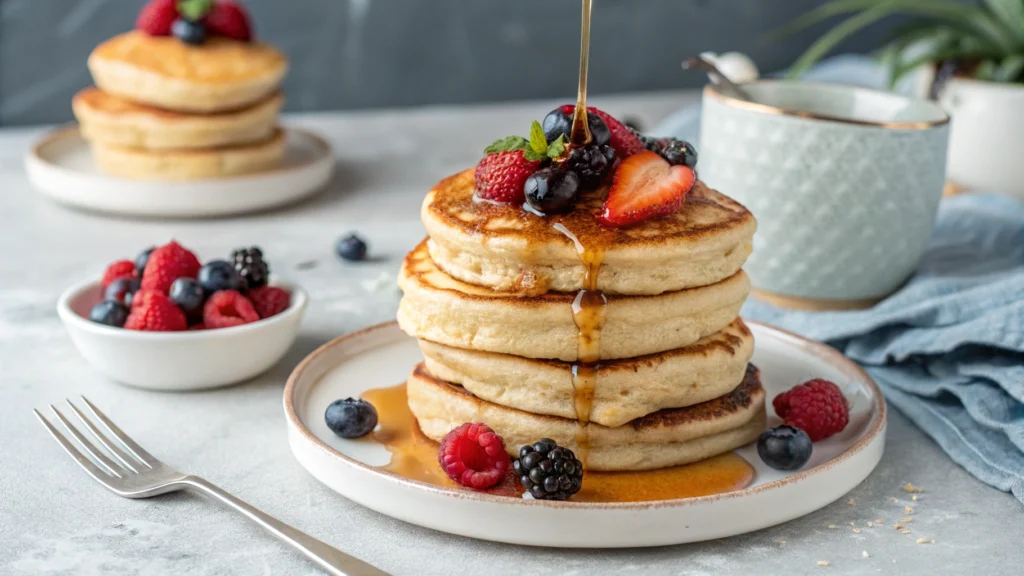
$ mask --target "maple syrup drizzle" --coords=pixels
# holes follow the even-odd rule
[[[732,452],[692,464],[650,471],[628,472],[585,472],[583,486],[580,492],[572,497],[573,501],[598,503],[667,500],[715,494],[741,489],[747,486],[754,478],[754,469],[741,457]],[[444,474],[437,462],[438,444],[424,435],[408,407],[405,383],[392,387],[369,390],[361,396],[375,405],[379,415],[379,426],[373,433],[359,441],[378,443],[391,453],[391,462],[379,468],[403,477],[443,487],[465,490],[472,490],[455,483]],[[491,494],[520,498],[524,492],[511,471],[497,486],[486,491]]]
[[[569,140],[571,145],[575,147],[585,146],[590,142],[592,137],[589,129],[587,109],[586,105],[590,34],[592,0],[582,0],[581,46],[577,101],[575,107],[573,123]]]

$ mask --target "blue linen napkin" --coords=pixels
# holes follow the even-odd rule
[[[863,366],[882,388],[889,402],[935,440],[951,458],[984,483],[1013,494],[1024,504],[1024,205],[1007,197],[971,194],[943,199],[931,241],[916,273],[902,289],[868,311],[810,312],[783,310],[755,300],[747,301],[742,314],[829,344]],[[827,62],[809,74],[820,80],[840,80],[878,86],[877,66],[863,57],[847,57]],[[655,132],[696,141],[700,110],[685,109],[666,120]]]

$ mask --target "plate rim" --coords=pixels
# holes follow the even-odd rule
[[[274,176],[285,175],[292,172],[305,170],[333,154],[331,145],[322,137],[307,129],[282,124],[280,128],[286,133],[298,134],[312,142],[317,149],[316,158],[290,166],[279,166],[269,170],[223,178],[206,178],[197,180],[177,181],[160,181],[161,186],[175,186],[190,187],[198,185],[222,182],[226,180],[234,182],[256,180]],[[109,180],[111,179],[126,183],[139,182],[133,179],[101,174],[91,174],[71,169],[46,158],[41,152],[43,148],[74,137],[84,140],[78,123],[73,122],[50,130],[32,145],[25,155],[25,160],[58,172],[78,178],[86,178],[97,181]]]
[[[555,509],[596,510],[605,509],[640,511],[663,508],[677,508],[710,503],[726,499],[742,498],[781,488],[827,471],[862,452],[877,440],[887,426],[887,407],[883,393],[871,376],[862,368],[837,350],[822,343],[811,340],[792,332],[763,322],[742,318],[744,322],[775,333],[777,337],[827,362],[843,372],[862,380],[873,393],[872,423],[862,437],[834,458],[808,469],[780,479],[747,488],[716,494],[685,498],[636,502],[611,502],[603,503],[520,499],[479,492],[443,487],[403,477],[383,469],[363,463],[338,451],[321,440],[303,424],[296,411],[295,396],[299,381],[315,360],[336,346],[370,333],[399,327],[396,320],[379,323],[341,335],[322,345],[305,357],[291,372],[284,388],[283,399],[286,422],[291,431],[298,433],[319,450],[360,471],[378,475],[382,479],[406,488],[425,490],[439,496],[478,501],[491,504],[536,506]]]

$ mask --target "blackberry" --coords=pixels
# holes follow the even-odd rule
[[[571,450],[558,446],[552,439],[544,438],[532,445],[523,446],[520,450],[518,459],[513,462],[513,469],[518,477],[523,488],[531,493],[535,499],[546,500],[565,500],[578,492],[582,486],[583,466]]]
[[[667,161],[673,165],[684,165],[692,169],[695,168],[697,161],[697,152],[691,144],[682,140],[668,139],[662,143],[661,149],[657,152]]]
[[[235,268],[244,281],[247,289],[254,288],[267,285],[269,274],[269,266],[263,259],[263,255],[261,249],[255,246],[250,248],[244,248],[238,249],[233,252],[233,262]]]
[[[584,147],[573,148],[565,162],[565,167],[577,174],[582,190],[593,190],[600,186],[604,180],[615,160],[615,150],[608,145],[599,146],[592,144]]]

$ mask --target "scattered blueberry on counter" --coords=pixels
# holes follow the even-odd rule
[[[366,259],[368,248],[367,244],[358,236],[353,233],[338,240],[336,247],[336,252],[339,257],[347,261],[362,261]]]
[[[788,471],[797,470],[807,463],[812,453],[813,446],[810,438],[803,430],[785,425],[763,431],[757,442],[757,450],[760,457],[767,465],[777,470]]]
[[[378,422],[378,416],[375,406],[362,399],[347,398],[334,401],[328,407],[325,412],[325,420],[327,425],[334,433],[343,438],[358,438],[370,433],[376,426]]]

